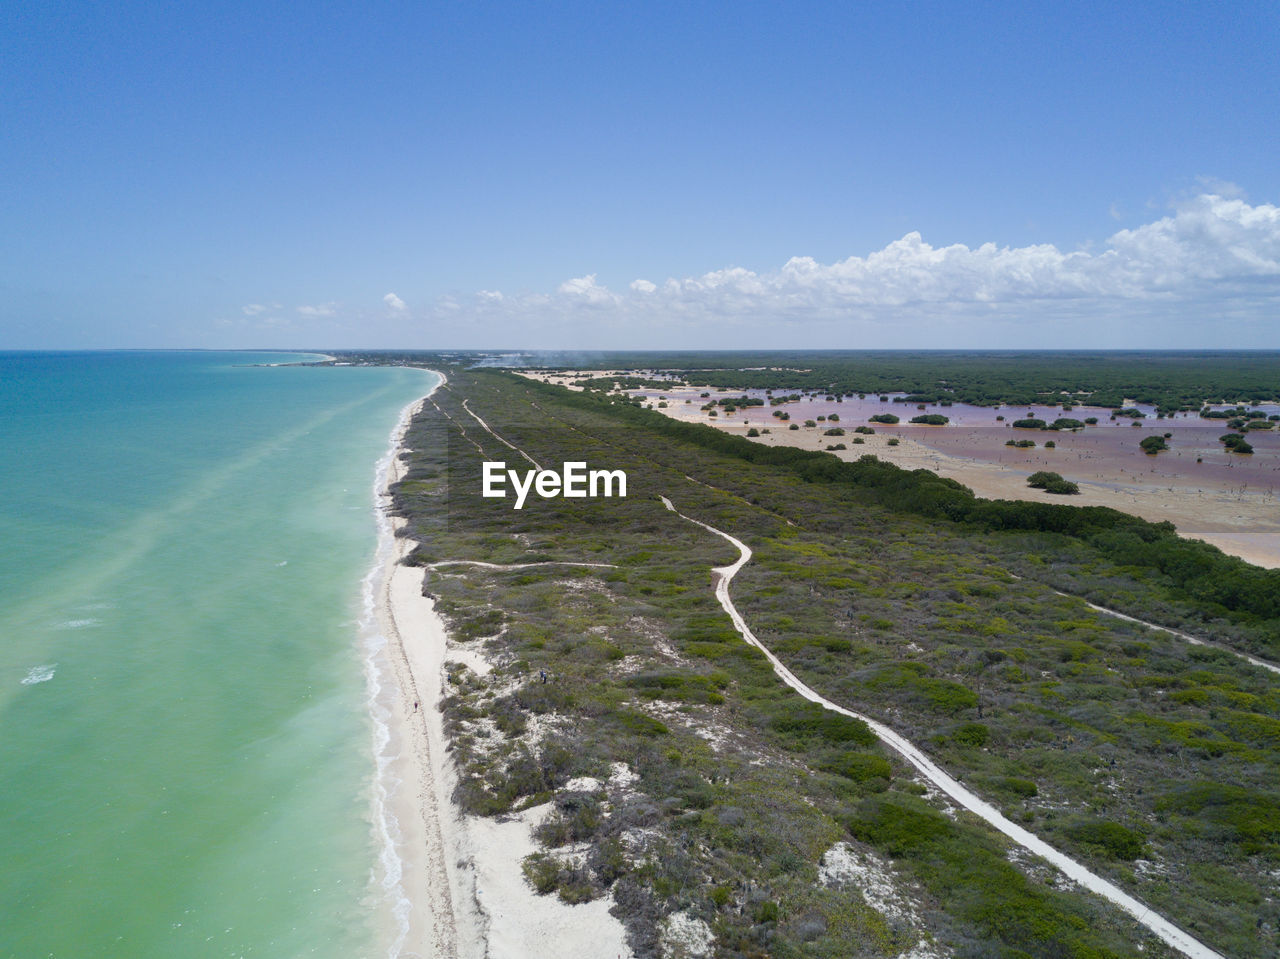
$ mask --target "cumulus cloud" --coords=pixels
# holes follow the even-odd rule
[[[392,291],[383,296],[383,301],[391,311],[399,313],[406,311],[407,307],[404,301]]]
[[[560,285],[557,292],[572,301],[593,306],[601,306],[616,305],[622,302],[618,296],[596,282],[596,273],[568,280]]]
[[[657,284],[640,278],[618,293],[599,283],[595,274],[568,279],[553,293],[505,297],[486,290],[482,309],[532,316],[607,310],[619,316],[718,319],[889,318],[921,312],[984,315],[1016,309],[1030,316],[1038,306],[1081,313],[1138,310],[1149,316],[1151,308],[1210,302],[1244,303],[1273,312],[1280,304],[1280,208],[1215,193],[1193,197],[1159,220],[1113,234],[1099,251],[1063,251],[1050,243],[1013,248],[994,244],[933,246],[915,231],[872,253],[824,264],[809,256],[795,256],[773,271],[760,272],[734,267]]]
[[[304,305],[297,307],[297,311],[300,315],[314,318],[331,317],[335,315],[337,304],[331,302],[315,305]]]

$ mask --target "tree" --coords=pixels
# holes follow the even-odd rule
[[[1151,435],[1142,439],[1139,445],[1143,451],[1149,455],[1156,455],[1158,452],[1168,450],[1169,446],[1165,438],[1161,436]]]

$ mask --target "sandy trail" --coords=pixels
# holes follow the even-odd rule
[[[677,511],[669,498],[660,497],[666,508],[686,520],[728,541],[740,551],[736,563],[712,570],[716,597],[746,641],[762,651],[783,681],[806,699],[834,712],[865,722],[878,738],[894,749],[955,802],[977,815],[1019,845],[1049,862],[1072,880],[1123,909],[1168,944],[1194,959],[1224,959],[1220,955],[1114,885],[1011,821],[936,765],[911,742],[877,721],[827,700],[798,679],[769,649],[756,638],[730,598],[729,586],[734,576],[751,558],[752,552],[746,544],[731,535]]]
[[[463,408],[480,424],[480,426],[502,443],[525,458],[535,469],[542,470],[541,466],[530,456],[524,451],[513,444],[498,434],[480,417],[469,407],[468,400],[464,399],[462,403]]]
[[[1280,666],[1215,642],[1204,640],[1187,633],[1168,627],[1142,620],[1117,611],[1093,603],[1081,597],[1057,590],[1053,591],[1059,595],[1070,598],[1078,599],[1096,612],[1173,635],[1191,644],[1221,650],[1259,667],[1280,675]]]
[[[1118,906],[1168,944],[1193,959],[1223,959],[1225,958],[1107,880],[1097,875],[1025,829],[1015,824],[939,767],[907,739],[875,720],[827,700],[796,677],[752,632],[732,601],[728,590],[732,579],[751,558],[752,552],[745,543],[727,533],[679,512],[666,496],[660,499],[666,508],[682,518],[728,541],[739,550],[739,558],[732,565],[712,569],[716,597],[745,641],[762,651],[779,677],[804,698],[834,712],[865,722],[877,737],[894,749],[955,802],[978,816],[1019,845],[1049,862],[1070,879]],[[464,407],[486,431],[540,469],[535,460],[492,430],[464,401]]]

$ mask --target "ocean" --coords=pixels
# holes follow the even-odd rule
[[[376,808],[379,728],[370,694],[369,574],[379,545],[373,484],[402,410],[436,383],[434,375],[407,369],[252,366],[303,359],[297,354],[99,352],[0,354],[0,918],[0,957],[85,957],[382,957],[393,940],[398,890],[387,883],[388,859]]]

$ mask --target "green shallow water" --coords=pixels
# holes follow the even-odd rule
[[[236,365],[296,358],[225,354],[98,353],[94,354],[0,354],[0,783],[0,955],[22,957],[360,957],[386,954],[392,903],[375,876],[381,851],[371,821],[373,733],[359,632],[361,585],[375,556],[374,471],[404,406],[431,388],[434,376],[404,369],[249,368]]]

